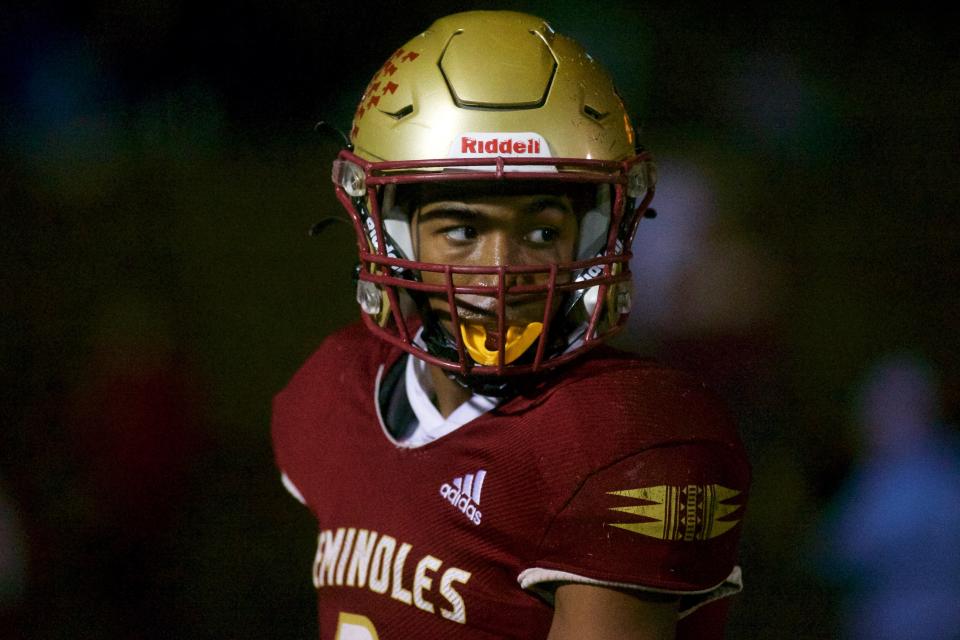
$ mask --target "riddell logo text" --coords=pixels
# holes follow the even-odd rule
[[[461,139],[460,154],[485,154],[490,155],[494,154],[511,155],[530,155],[535,156],[541,154],[541,146],[540,141],[534,138],[519,140],[511,138],[494,138],[486,140],[481,140],[463,135]]]

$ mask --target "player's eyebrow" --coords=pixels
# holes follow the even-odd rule
[[[426,211],[422,210],[418,213],[420,224],[436,220],[470,221],[480,219],[483,214],[467,203],[451,202],[443,203]],[[568,199],[560,196],[544,195],[533,200],[525,205],[519,212],[523,215],[533,215],[548,209],[556,209],[565,213],[573,213],[573,209]]]
[[[421,209],[418,213],[418,222],[421,224],[432,221],[437,220],[469,221],[478,219],[480,215],[477,211],[468,205],[463,203],[443,203],[435,208],[425,211]]]

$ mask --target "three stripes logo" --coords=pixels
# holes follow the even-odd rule
[[[478,526],[481,522],[482,514],[479,508],[480,500],[486,471],[481,469],[474,474],[465,474],[464,476],[455,478],[451,483],[444,483],[440,488],[440,495],[452,505],[457,508],[472,522]]]

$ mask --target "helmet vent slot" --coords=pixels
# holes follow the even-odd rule
[[[584,105],[583,110],[584,114],[596,121],[601,121],[610,114],[607,112],[602,113],[589,105]]]
[[[409,104],[394,112],[388,112],[384,111],[383,113],[397,120],[400,120],[409,115],[413,112],[414,108],[412,104]]]

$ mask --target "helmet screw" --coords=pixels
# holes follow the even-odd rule
[[[360,279],[357,284],[357,290],[356,299],[364,312],[370,315],[376,315],[380,313],[382,306],[382,294],[379,287],[374,283]]]

